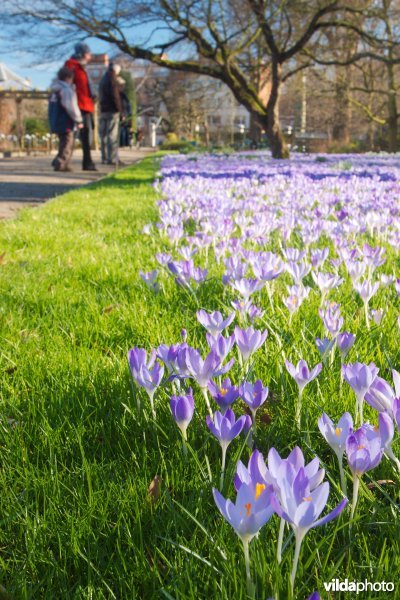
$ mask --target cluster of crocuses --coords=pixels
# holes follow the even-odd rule
[[[225,319],[220,312],[197,311],[197,319],[206,328],[207,355],[188,345],[185,331],[181,343],[172,346],[160,345],[148,359],[144,349],[132,349],[129,354],[132,375],[138,385],[147,390],[155,417],[154,393],[159,386],[171,382],[173,394],[170,398],[171,412],[181,432],[185,449],[188,428],[195,410],[201,414],[201,403],[194,399],[193,388],[181,382],[194,382],[202,392],[208,411],[205,424],[221,445],[220,491],[223,487],[227,449],[233,438],[245,433],[248,442],[256,440],[256,412],[269,396],[264,382],[249,380],[254,355],[268,338],[264,327],[253,324],[266,322],[284,357],[279,329],[273,330],[275,312],[286,314],[288,330],[301,305],[316,296],[324,336],[315,340],[322,362],[310,368],[305,360],[283,363],[299,388],[294,414],[300,432],[302,428],[302,398],[305,387],[323,371],[325,378],[330,374],[336,349],[342,362],[341,381],[346,381],[355,392],[354,430],[351,413],[342,414],[336,426],[324,412],[317,425],[338,458],[342,492],[346,496],[345,454],[353,480],[351,517],[355,513],[361,476],[378,465],[385,453],[399,468],[399,462],[392,449],[394,422],[400,427],[400,375],[393,373],[395,391],[379,374],[374,364],[344,362],[357,337],[344,328],[350,316],[342,311],[350,297],[364,307],[365,329],[370,330],[371,320],[378,329],[400,294],[400,281],[386,263],[386,250],[398,251],[400,239],[399,209],[396,200],[400,194],[398,164],[388,159],[352,157],[350,164],[337,157],[300,157],[289,164],[276,162],[266,164],[264,156],[253,157],[165,157],[162,166],[162,180],[157,186],[164,198],[159,202],[159,223],[144,228],[143,234],[160,237],[156,260],[159,268],[140,275],[148,288],[157,294],[168,276],[196,298],[197,288],[219,272],[224,286],[224,298],[235,310]],[[347,497],[331,512],[322,517],[330,491],[317,457],[307,465],[299,447],[283,460],[274,448],[268,453],[268,467],[259,452],[254,450],[247,468],[239,461],[235,482],[237,494],[234,504],[214,488],[214,498],[219,509],[243,542],[248,588],[251,593],[249,543],[275,512],[280,518],[277,557],[280,562],[286,523],[294,530],[295,549],[291,581],[293,587],[302,541],[308,530],[337,516],[347,503]],[[227,375],[235,361],[229,354],[237,348],[240,378],[235,385]],[[364,403],[379,411],[377,427],[364,422]],[[250,414],[234,415],[236,400],[243,399]],[[222,334],[236,317],[239,324],[230,335]],[[361,339],[363,325],[354,321],[351,327]],[[376,245],[365,243],[364,233],[370,235]],[[307,409],[303,422],[309,432]],[[218,407],[214,415],[211,399]],[[384,264],[388,273],[378,272]]]
[[[351,157],[351,163],[345,163],[338,157],[323,157],[319,162],[312,158],[298,157],[291,162],[290,170],[274,163],[265,164],[266,157],[242,157],[166,157],[162,164],[162,180],[159,186],[163,198],[159,203],[160,219],[155,228],[146,225],[145,234],[158,234],[168,251],[156,253],[156,259],[164,274],[173,276],[177,284],[195,293],[195,289],[207,279],[214,259],[225,267],[221,279],[236,298],[231,302],[238,314],[252,322],[263,315],[263,310],[253,302],[262,289],[266,289],[271,305],[278,289],[281,304],[288,312],[289,323],[305,301],[315,293],[320,294],[320,303],[323,308],[328,296],[337,295],[339,289],[350,281],[354,292],[363,302],[367,329],[372,321],[379,326],[386,314],[382,306],[385,287],[390,290],[384,301],[392,294],[390,288],[400,290],[400,282],[393,273],[376,273],[386,262],[384,245],[371,246],[367,243],[357,243],[357,237],[368,232],[383,244],[389,244],[397,253],[400,240],[399,212],[395,204],[400,192],[398,168],[387,159]],[[159,269],[154,270],[141,276],[152,291],[159,291]],[[323,322],[340,328],[341,315],[332,311]],[[280,252],[266,251],[278,231],[281,241]],[[304,248],[291,247],[290,240],[294,231]],[[370,301],[380,290],[377,307],[370,309]],[[195,225],[195,231],[189,236],[185,225],[189,222]],[[332,256],[326,239],[336,248],[336,256]],[[323,239],[325,245],[320,248],[313,247]],[[281,278],[282,284],[275,286],[276,278]]]

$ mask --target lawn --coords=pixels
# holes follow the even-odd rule
[[[181,342],[181,330],[186,329],[188,344],[206,353],[205,330],[195,317],[199,308],[230,314],[236,295],[222,283],[223,264],[212,259],[215,248],[200,249],[198,264],[209,269],[205,281],[192,287],[177,286],[167,269],[159,267],[155,253],[170,252],[177,260],[179,240],[157,233],[159,186],[152,186],[160,167],[160,157],[150,157],[116,175],[53,200],[40,209],[23,211],[17,218],[0,224],[1,407],[0,420],[1,492],[0,505],[0,581],[9,596],[16,599],[103,598],[246,599],[246,579],[240,542],[215,507],[211,489],[217,486],[226,497],[234,498],[233,477],[239,456],[246,465],[251,452],[243,435],[229,446],[224,486],[220,488],[220,447],[205,425],[206,408],[200,390],[192,380],[196,410],[188,431],[189,442],[185,451],[169,405],[172,387],[165,377],[155,396],[157,417],[153,419],[147,395],[132,382],[126,356],[130,347],[151,348]],[[296,385],[284,368],[284,358],[295,362],[304,357],[312,367],[321,360],[314,339],[325,335],[318,311],[321,299],[315,291],[291,320],[280,298],[285,286],[279,278],[272,304],[264,290],[256,295],[264,313],[253,326],[270,334],[246,373],[237,359],[229,375],[238,385],[244,378],[262,380],[269,388],[268,402],[258,411],[256,442],[264,457],[273,445],[284,457],[298,444],[309,461],[318,454],[331,487],[328,505],[331,510],[342,498],[336,458],[318,431],[317,420],[324,409],[335,421],[346,410],[354,413],[355,395],[341,376],[338,352],[325,359],[321,375],[304,389],[303,408],[308,415],[299,432],[295,422]],[[350,508],[329,524],[311,531],[303,543],[293,598],[304,599],[317,588],[325,599],[324,584],[335,578],[362,581],[399,581],[400,572],[399,474],[386,456],[377,468],[363,476],[356,516],[349,529]],[[346,327],[358,339],[347,360],[376,363],[382,376],[391,384],[391,367],[399,368],[399,302],[394,287],[380,289],[372,305],[387,311],[381,325],[366,329],[363,306],[348,280],[332,295],[341,305]],[[290,599],[289,577],[293,558],[293,537],[286,528],[282,565],[275,559],[279,523],[275,515],[250,546],[252,576],[258,598]],[[387,260],[378,272],[399,276],[399,254],[387,243]],[[138,272],[159,269],[161,289],[157,294],[145,285]],[[204,193],[203,207],[212,192],[191,174],[196,190],[181,185],[180,194],[186,207],[186,193]],[[173,194],[174,163],[166,164],[165,194]],[[197,226],[192,213],[184,225],[186,235],[194,235]],[[268,249],[281,252],[281,240],[273,231]],[[243,198],[249,176],[244,170],[238,183]],[[365,416],[376,423],[378,413],[366,405]],[[187,161],[174,179],[178,182],[192,166]],[[365,231],[359,242],[381,243]],[[338,160],[338,169],[345,173],[349,166]],[[147,224],[153,224],[150,236],[142,233]],[[302,246],[293,231],[291,245]],[[238,414],[245,414],[245,405],[238,401]],[[398,433],[392,449],[399,455]],[[347,483],[351,500],[351,479],[348,469]],[[359,594],[364,598],[383,597],[375,594]],[[333,241],[325,239],[326,244],[334,253]],[[223,186],[212,193],[226,193]],[[399,589],[389,597],[400,597]]]

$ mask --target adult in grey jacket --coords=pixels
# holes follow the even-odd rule
[[[119,123],[123,110],[120,95],[120,91],[118,81],[118,76],[121,70],[119,65],[111,63],[108,69],[102,79],[99,86],[100,108],[100,125],[99,129],[101,145],[102,164],[118,164],[119,131]]]
[[[69,163],[72,157],[74,142],[74,130],[76,125],[79,129],[83,127],[82,119],[82,115],[78,105],[76,92],[72,82],[74,74],[70,69],[64,67],[59,70],[56,80],[51,85],[51,94],[49,102],[49,112],[51,129],[59,136],[59,146],[58,153],[52,163],[52,165],[56,171],[70,171]]]

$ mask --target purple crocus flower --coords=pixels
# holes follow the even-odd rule
[[[148,289],[156,293],[160,290],[159,285],[157,281],[156,282],[158,275],[158,270],[156,269],[150,272],[146,272],[140,271],[140,276],[146,285]]]
[[[372,383],[365,395],[365,401],[373,408],[379,412],[385,412],[392,416],[392,408],[395,397],[395,393],[389,384],[381,377],[377,376]]]
[[[322,363],[318,363],[310,372],[307,362],[303,359],[298,362],[296,368],[292,363],[285,359],[285,365],[289,373],[295,380],[298,386],[299,391],[295,417],[298,428],[300,428],[301,408],[301,400],[304,387],[311,381],[318,376],[322,369]]]
[[[312,249],[311,252],[311,263],[315,269],[316,268],[322,267],[329,254],[329,249],[330,248],[327,247],[320,249]]]
[[[131,372],[133,378],[139,386],[144,388],[149,396],[153,416],[155,419],[156,415],[154,404],[154,394],[161,382],[164,372],[164,367],[155,361],[156,359],[156,353],[154,349],[147,363],[147,354],[145,349],[134,347],[128,351],[128,360]]]
[[[222,334],[218,334],[215,338],[207,332],[206,337],[210,350],[214,351],[219,357],[222,363],[223,362],[231,350],[235,342],[235,338],[233,334],[225,338]]]
[[[344,332],[338,334],[336,338],[336,344],[339,350],[341,358],[342,363],[353,345],[355,341],[356,337],[354,334],[344,331]]]
[[[356,396],[356,414],[358,417],[358,421],[361,425],[363,422],[363,404],[365,396],[378,374],[379,369],[372,362],[368,365],[362,363],[357,362],[342,365],[342,373],[344,378],[354,391]]]
[[[326,338],[321,339],[319,338],[315,338],[315,343],[319,352],[321,355],[323,361],[326,361],[325,360],[331,351],[335,343],[335,340],[329,340],[331,339],[324,337]]]
[[[286,269],[293,279],[296,285],[302,285],[302,281],[305,276],[311,271],[311,265],[304,262],[297,262],[289,261],[286,265]]]
[[[277,481],[279,492],[272,496],[271,501],[278,515],[290,523],[294,532],[296,542],[295,553],[291,578],[291,585],[293,590],[299,556],[302,542],[305,536],[310,529],[327,523],[338,516],[349,501],[345,497],[334,509],[323,518],[319,518],[326,505],[329,494],[329,482],[323,482],[312,490],[304,468],[296,470],[291,463],[285,462],[279,467]]]
[[[345,451],[345,446],[347,438],[353,431],[353,420],[349,412],[345,412],[339,420],[336,427],[327,414],[324,412],[318,420],[318,426],[321,433],[329,445],[335,453],[338,459],[342,490],[345,496],[347,494],[346,483],[343,467],[343,455]]]
[[[250,409],[252,414],[253,429],[255,429],[256,417],[256,413],[258,409],[266,400],[268,396],[269,391],[268,387],[264,387],[261,380],[258,380],[253,384],[249,382],[245,382],[239,386],[239,390],[240,396]]]
[[[215,338],[215,337],[231,324],[235,316],[235,313],[231,313],[225,320],[220,312],[216,311],[208,313],[204,310],[199,310],[196,314],[197,318],[201,325],[203,325],[209,334]]]
[[[295,447],[290,453],[287,458],[282,459],[275,448],[271,448],[268,454],[268,469],[265,463],[263,456],[258,450],[254,450],[249,460],[247,469],[240,460],[238,463],[234,483],[237,490],[243,482],[256,481],[267,485],[271,485],[278,495],[279,493],[279,475],[281,466],[287,462],[291,464],[296,472],[303,468],[305,473],[309,480],[311,491],[320,485],[323,480],[325,473],[324,469],[319,469],[319,460],[316,456],[310,463],[305,464],[304,455],[299,447]],[[278,540],[277,551],[278,562],[281,562],[284,531],[285,519],[281,518]]]
[[[230,284],[232,288],[236,290],[246,302],[252,294],[256,292],[261,290],[264,284],[263,282],[257,279],[252,279],[243,278],[239,279],[232,280]]]
[[[400,471],[400,461],[395,455],[391,447],[394,435],[394,425],[391,416],[385,412],[379,414],[378,419],[378,426],[379,432],[381,439],[381,446],[384,450],[384,452],[390,460],[391,460],[395,463],[398,470]]]
[[[208,385],[208,389],[212,397],[218,405],[223,415],[227,410],[239,396],[239,389],[231,384],[230,378],[225,378],[222,382],[220,386],[213,381],[209,381]]]
[[[395,282],[395,288],[398,296],[400,296],[400,279],[397,279]]]
[[[246,329],[242,329],[236,326],[234,331],[235,339],[243,360],[245,363],[249,360],[250,356],[258,350],[266,340],[268,333],[267,329],[263,332],[250,327]]]
[[[186,394],[181,396],[177,396],[173,395],[170,400],[170,403],[172,415],[177,425],[181,431],[184,440],[187,441],[187,428],[193,416],[194,410],[194,401],[191,388],[189,388]]]
[[[364,309],[367,328],[368,329],[370,328],[369,323],[368,308],[368,304],[373,295],[378,291],[380,283],[378,282],[373,283],[368,280],[364,280],[363,282],[355,282],[354,287],[355,291],[359,294],[364,304]]]
[[[242,485],[238,492],[235,504],[228,499],[227,501],[217,489],[213,488],[213,494],[215,502],[222,515],[233,528],[235,532],[242,541],[244,553],[246,569],[246,578],[248,595],[252,594],[252,586],[250,570],[249,549],[249,544],[253,538],[268,521],[271,517],[274,511],[271,501],[273,494],[272,489],[262,483],[250,481],[251,482]]]
[[[320,290],[322,296],[321,303],[322,304],[328,292],[333,289],[341,285],[343,281],[343,278],[340,278],[338,275],[330,273],[320,272],[317,273],[313,272],[311,274],[314,281]]]
[[[202,358],[199,351],[189,347],[185,351],[185,358],[188,370],[192,377],[198,384],[201,389],[206,389],[208,383],[211,378],[224,374],[230,369],[234,362],[234,358],[225,366],[220,368],[221,360],[215,351],[210,351],[204,360]]]
[[[357,502],[358,496],[360,477],[366,472],[374,468],[380,463],[383,453],[380,436],[374,436],[370,440],[364,427],[360,427],[358,430],[349,435],[346,441],[346,452],[348,463],[353,475],[353,494],[351,516],[353,518]]]
[[[319,309],[319,314],[324,324],[326,330],[335,338],[338,334],[343,325],[344,321],[340,313],[340,306],[335,303],[329,303],[323,308]]]
[[[251,426],[251,418],[247,415],[243,415],[236,420],[234,412],[229,407],[224,414],[218,411],[215,412],[213,420],[208,414],[206,417],[206,423],[211,432],[219,441],[221,446],[222,454],[221,481],[220,486],[222,489],[225,469],[226,452],[228,447],[232,440],[236,437],[243,431],[247,431]]]

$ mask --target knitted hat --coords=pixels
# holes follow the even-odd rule
[[[87,54],[91,52],[91,51],[88,45],[82,42],[77,42],[79,43],[75,44],[74,51],[74,57],[78,59],[83,58],[85,54]]]

